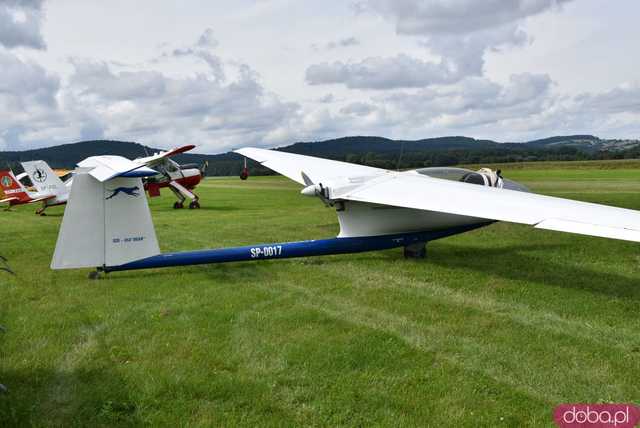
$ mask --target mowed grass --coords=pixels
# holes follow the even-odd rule
[[[9,390],[0,396],[0,426],[122,425],[201,426],[309,425],[324,426],[553,426],[552,411],[557,404],[568,402],[640,402],[640,247],[633,243],[536,230],[526,226],[500,223],[473,232],[430,243],[425,260],[404,260],[400,250],[316,258],[251,262],[114,273],[99,281],[86,280],[88,270],[50,271],[49,266],[63,209],[50,209],[48,218],[35,216],[32,207],[22,207],[12,212],[0,212],[1,232],[0,254],[8,258],[17,275],[0,274],[0,322],[7,330],[0,334],[0,380]],[[317,200],[300,196],[298,186],[280,177],[252,177],[244,183],[236,178],[208,180],[199,188],[203,209],[174,211],[169,191],[150,203],[163,252],[336,236],[338,229],[335,214]],[[503,169],[505,175],[547,194],[640,210],[640,170]]]

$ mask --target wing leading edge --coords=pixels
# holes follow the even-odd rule
[[[256,148],[245,148],[234,151],[237,153],[254,160],[271,169],[303,185],[307,185],[303,177],[303,173],[314,183],[330,180],[358,176],[378,175],[387,173],[387,170],[383,169],[337,161],[283,152]]]

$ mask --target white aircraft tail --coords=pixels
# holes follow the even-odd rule
[[[87,173],[91,168],[78,168],[76,173],[58,237],[51,268],[58,269],[115,266],[159,254],[160,251],[141,178],[119,177],[100,182]]]
[[[37,191],[44,194],[58,194],[65,190],[65,187],[63,183],[60,179],[44,160],[38,160],[36,161],[22,162],[23,167]]]

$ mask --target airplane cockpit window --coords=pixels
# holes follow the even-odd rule
[[[163,168],[167,173],[171,173],[176,172],[180,169],[176,163],[169,159],[167,159],[165,163],[164,161]]]
[[[21,174],[16,177],[20,183],[24,186],[28,188],[34,187],[34,185],[30,178],[27,174]]]
[[[529,188],[520,183],[507,179],[503,179],[504,185],[503,183],[503,188],[511,190],[526,192],[531,192]]]
[[[468,183],[482,185],[488,185],[488,181],[486,177],[484,175],[474,172],[468,172],[459,180],[466,183]]]
[[[62,182],[65,183],[71,178],[73,177],[73,171],[71,171],[59,177]]]
[[[525,186],[512,180],[505,179],[501,176],[500,171],[493,171],[487,168],[484,168],[478,171],[473,171],[465,168],[447,167],[430,167],[415,170],[417,173],[435,178],[468,183],[472,184],[503,188],[517,191],[530,192],[530,190]]]

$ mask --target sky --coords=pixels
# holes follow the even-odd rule
[[[158,149],[196,143],[198,153],[218,153],[245,146],[273,147],[352,135],[375,135],[398,139],[416,139],[453,135],[517,142],[555,135],[592,134],[605,138],[640,138],[640,59],[637,44],[640,39],[640,2],[629,0],[606,2],[599,0],[252,0],[218,1],[109,0],[0,0],[0,150],[22,150],[93,139],[135,141]]]

